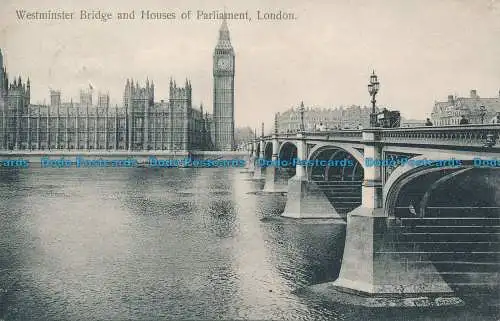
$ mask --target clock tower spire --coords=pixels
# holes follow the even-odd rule
[[[214,51],[213,58],[214,99],[213,100],[214,106],[213,110],[214,120],[214,136],[215,140],[214,144],[216,149],[228,151],[234,149],[234,85],[235,63],[235,57],[234,50],[230,41],[230,35],[226,19],[224,18],[221,26],[219,30],[219,35],[217,44]]]

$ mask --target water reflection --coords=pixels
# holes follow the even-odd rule
[[[376,312],[364,309],[345,308],[299,294],[307,285],[334,280],[338,273],[343,247],[345,225],[305,224],[290,220],[261,221],[267,217],[277,217],[283,210],[286,196],[268,196],[251,194],[261,183],[244,180],[248,176],[237,169],[136,169],[46,170],[0,171],[0,186],[4,194],[0,203],[0,222],[3,229],[0,235],[0,287],[7,289],[7,293],[0,295],[0,318],[7,320],[53,320],[260,319],[291,320],[391,320],[404,320],[402,311]],[[432,315],[427,320],[485,320],[489,318],[472,313],[453,311],[447,316]]]

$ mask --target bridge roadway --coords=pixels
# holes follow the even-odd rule
[[[369,306],[406,305],[443,306],[464,304],[458,294],[463,287],[477,289],[486,293],[499,293],[500,276],[500,196],[500,167],[495,166],[500,158],[500,124],[382,129],[344,130],[321,132],[299,132],[295,134],[280,134],[275,130],[273,135],[257,137],[245,145],[249,161],[247,170],[255,180],[264,180],[264,193],[287,192],[287,202],[282,216],[297,219],[332,219],[333,223],[346,224],[346,238],[341,270],[337,281],[311,286],[310,290],[334,300],[343,300],[344,294],[349,293],[357,298],[349,301]],[[277,162],[294,159],[307,160],[310,164],[317,164],[316,160],[328,161],[326,166],[309,166],[304,162],[297,162],[292,166],[262,166],[262,160]],[[371,166],[364,161],[369,158],[384,162],[384,166]],[[491,161],[488,166],[478,167],[477,158]],[[476,195],[470,204],[462,200],[464,195]]]

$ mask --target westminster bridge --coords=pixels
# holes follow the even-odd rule
[[[261,194],[286,193],[287,200],[282,216],[297,219],[331,219],[335,223],[346,224],[346,238],[340,274],[336,281],[313,286],[312,290],[334,298],[339,293],[355,293],[368,298],[364,304],[377,305],[377,297],[396,296],[401,304],[410,297],[424,297],[422,305],[444,305],[462,301],[454,295],[463,287],[499,293],[500,273],[500,125],[462,125],[458,126],[322,131],[285,134],[261,135],[245,145],[249,159],[248,171],[254,179],[265,181]]]

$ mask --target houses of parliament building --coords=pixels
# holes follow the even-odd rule
[[[79,102],[62,102],[60,91],[50,89],[50,103],[46,105],[31,104],[30,99],[31,84],[29,79],[25,82],[19,77],[10,83],[3,61],[2,53],[0,50],[0,150],[122,150],[136,151],[153,150],[178,151],[205,150],[233,150],[234,142],[234,55],[229,39],[229,33],[225,20],[220,30],[218,43],[214,52],[214,112],[212,116],[203,110],[203,106],[195,107],[192,103],[192,89],[191,82],[187,80],[181,85],[170,79],[168,101],[155,102],[155,84],[147,79],[143,86],[131,79],[126,81],[123,97],[123,106],[110,107],[110,94],[97,93],[97,102],[93,101],[93,89],[91,85],[80,92]]]

